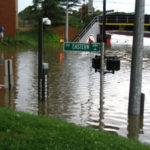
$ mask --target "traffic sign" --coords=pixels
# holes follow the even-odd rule
[[[70,42],[66,42],[68,43],[64,43],[64,51],[82,51],[87,52],[85,51],[90,52],[96,52],[100,51],[100,43],[84,43]]]

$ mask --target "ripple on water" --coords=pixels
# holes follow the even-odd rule
[[[92,67],[92,58],[95,57],[96,53],[90,53],[70,52],[64,53],[58,50],[45,52],[44,61],[49,63],[49,97],[47,101],[41,102],[37,100],[37,52],[19,52],[14,60],[15,62],[16,75],[15,79],[16,83],[16,92],[13,98],[14,106],[17,110],[24,111],[36,114],[40,113],[48,116],[57,117],[83,126],[87,126],[111,132],[127,137],[138,139],[143,142],[147,142],[150,144],[149,140],[150,136],[150,103],[149,99],[150,95],[150,58],[149,60],[150,49],[149,45],[144,52],[146,57],[143,64],[143,75],[142,92],[145,93],[145,103],[144,118],[131,118],[128,114],[128,104],[130,77],[131,55],[131,51],[132,47],[130,39],[132,37],[124,36],[122,37],[115,34],[112,38],[112,49],[106,51],[107,55],[114,56],[118,56],[121,60],[121,66],[120,71],[115,72],[115,74],[105,74],[104,79],[104,97],[103,102],[100,102],[100,76],[99,72],[95,72]]]

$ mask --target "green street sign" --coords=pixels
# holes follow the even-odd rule
[[[98,43],[80,43],[70,42],[66,42],[68,43],[64,43],[64,51],[77,51],[92,52],[96,52],[100,51],[100,44]]]

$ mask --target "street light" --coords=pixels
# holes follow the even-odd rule
[[[51,21],[48,17],[44,17],[46,18],[43,18],[43,24],[46,25],[51,25]]]
[[[68,29],[69,27],[68,26],[69,22],[68,24],[69,20],[68,15],[68,10],[69,0],[67,0],[66,3],[66,22],[65,35],[65,42],[68,42]]]
[[[46,25],[51,25],[51,20],[48,18],[44,18],[40,17],[39,20],[39,34],[38,49],[38,99],[40,100],[42,96],[43,98],[43,93],[41,92],[43,88],[43,71],[42,67],[43,61],[43,24]]]

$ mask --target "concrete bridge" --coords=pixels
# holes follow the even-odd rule
[[[135,15],[118,15],[108,14],[110,15],[106,15],[106,31],[111,30],[128,31],[133,31],[134,24],[135,20]],[[73,41],[76,42],[84,43],[89,41],[89,39],[91,39],[95,42],[97,42],[97,36],[101,34],[102,28],[103,17],[101,16],[95,16],[92,21],[84,28],[82,30],[75,38]],[[145,31],[150,31],[150,15],[145,15],[145,20],[144,25]]]

